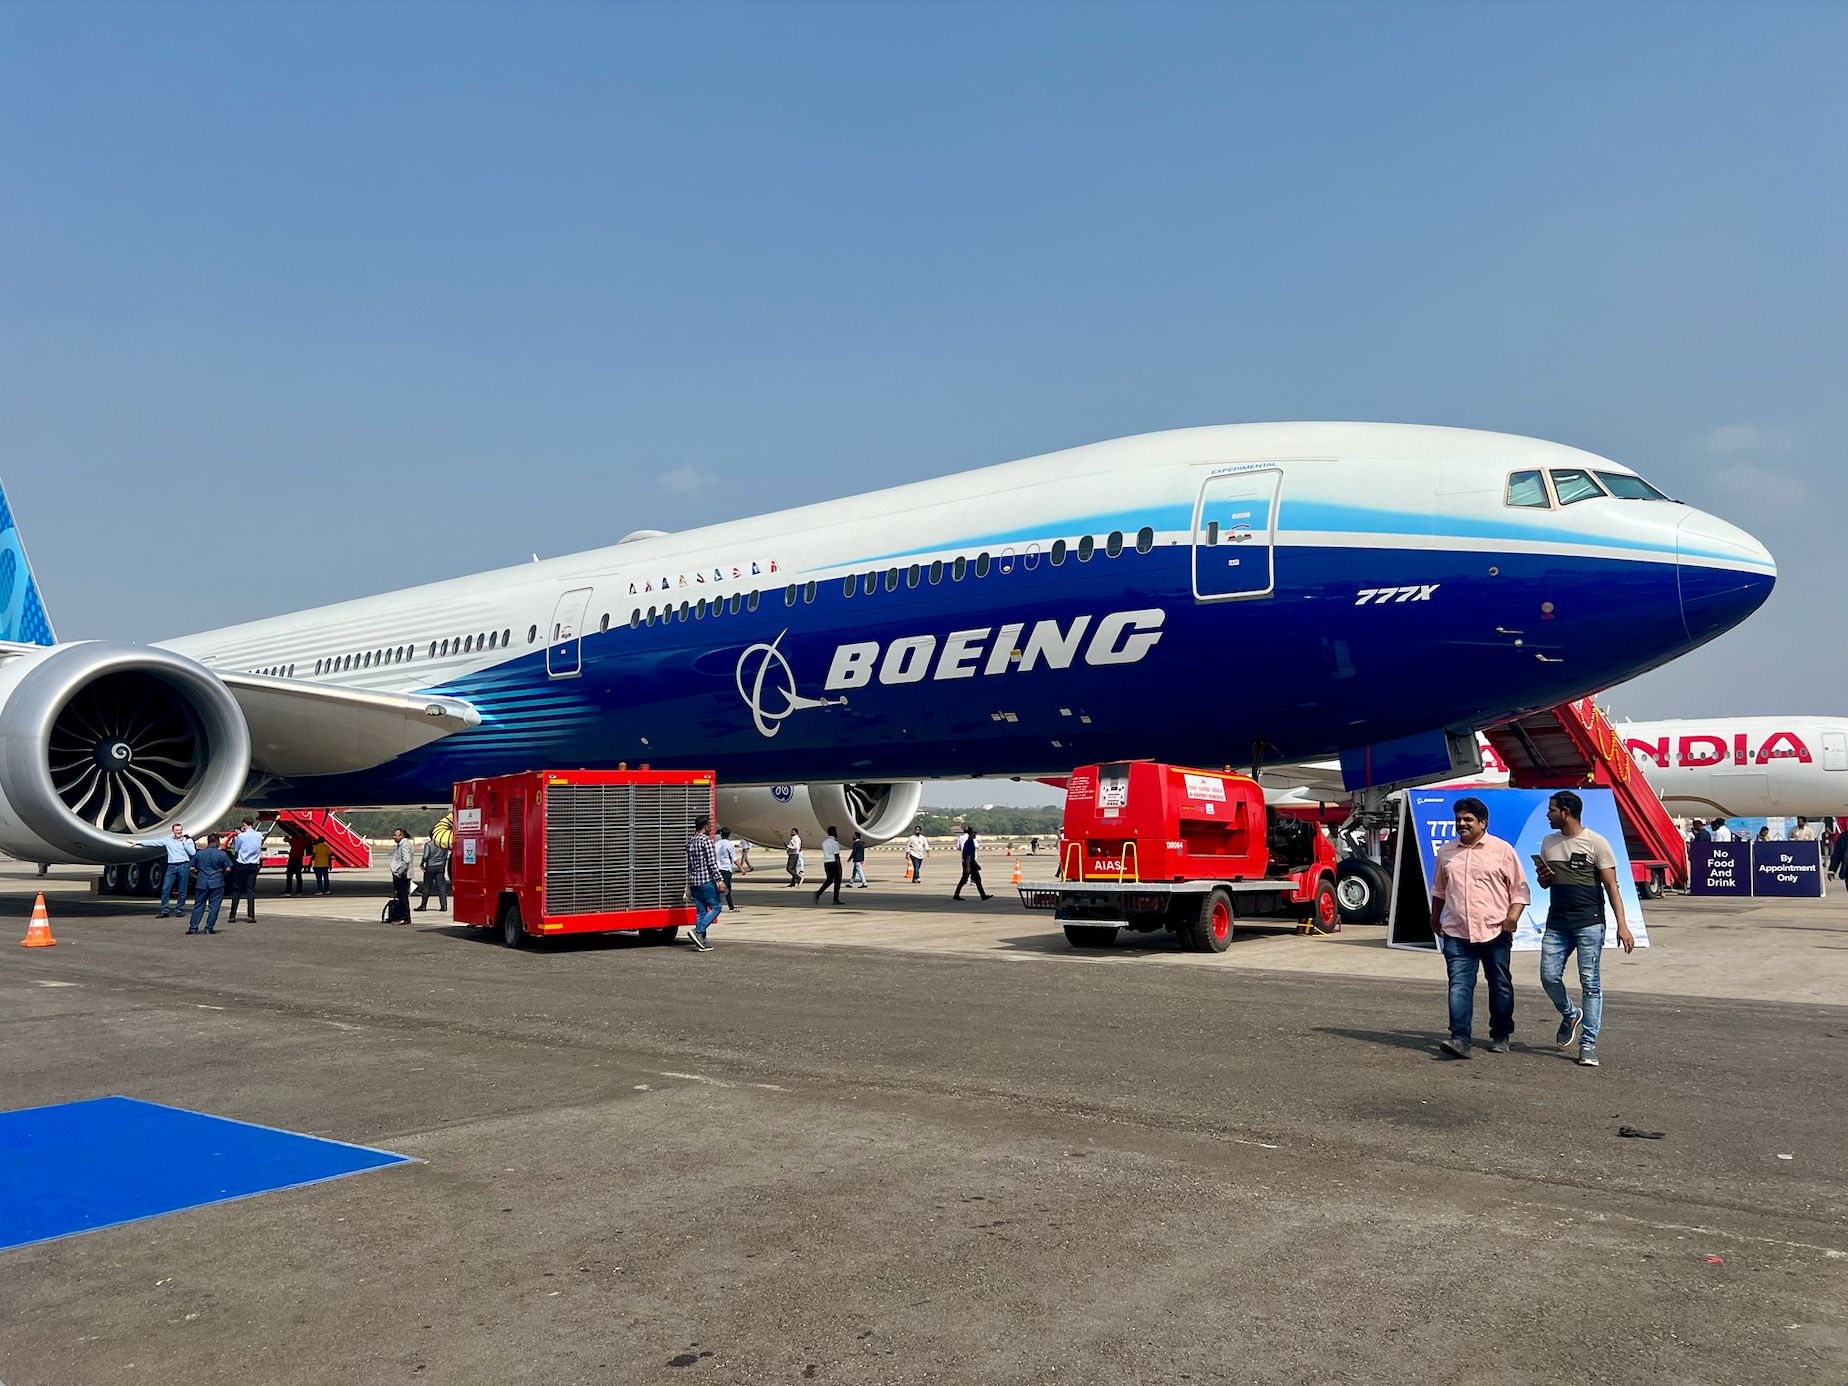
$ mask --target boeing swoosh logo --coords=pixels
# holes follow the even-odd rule
[[[735,671],[735,681],[740,696],[750,710],[757,730],[765,737],[776,736],[783,720],[795,711],[847,704],[845,696],[835,699],[803,697],[797,691],[796,680],[787,657],[779,648],[781,639],[788,633],[785,629],[773,642],[753,644],[741,653]],[[783,705],[777,708],[765,708],[764,701],[767,692],[771,698],[781,697]],[[747,682],[747,669],[755,658],[754,672]]]

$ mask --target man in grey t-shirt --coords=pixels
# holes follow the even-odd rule
[[[1616,873],[1616,857],[1606,838],[1582,825],[1582,798],[1570,790],[1552,794],[1548,808],[1549,822],[1555,831],[1544,838],[1536,874],[1540,884],[1549,890],[1548,920],[1542,939],[1541,984],[1563,1017],[1555,1041],[1564,1049],[1578,1039],[1580,1066],[1598,1066],[1596,1043],[1601,1023],[1601,955],[1605,937],[1605,899],[1615,914],[1618,944],[1628,953],[1636,944],[1628,925]],[[1576,951],[1581,985],[1581,1006],[1573,1007],[1562,979],[1566,958]]]

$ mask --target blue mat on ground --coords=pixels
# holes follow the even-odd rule
[[[0,1113],[0,1250],[222,1201],[314,1183],[410,1160],[410,1157],[117,1096]]]

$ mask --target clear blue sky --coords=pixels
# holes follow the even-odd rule
[[[1848,7],[1536,5],[121,5],[0,7],[0,465],[61,635],[146,639],[610,541],[633,527],[678,528],[1135,432],[1197,423],[1286,418],[1417,420],[1524,432],[1604,452],[1764,537],[1784,574],[1770,606],[1718,644],[1613,695],[1620,716],[1843,710],[1838,449],[1848,432],[1847,294]]]

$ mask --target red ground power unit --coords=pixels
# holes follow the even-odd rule
[[[1068,779],[1059,881],[1020,884],[1021,899],[1027,909],[1052,910],[1075,947],[1102,947],[1114,942],[1122,926],[1141,933],[1168,929],[1188,948],[1219,953],[1229,947],[1236,922],[1281,923],[1329,933],[1339,929],[1333,845],[1321,827],[1267,808],[1261,788],[1248,776],[1142,761],[1078,766]]]
[[[693,924],[695,911],[687,893],[686,846],[696,817],[715,814],[713,771],[576,771],[532,772],[458,782],[454,787],[455,840],[451,860],[455,921],[497,930],[508,947],[522,947],[529,939],[570,933],[638,931],[651,942],[671,942],[680,926]]]

